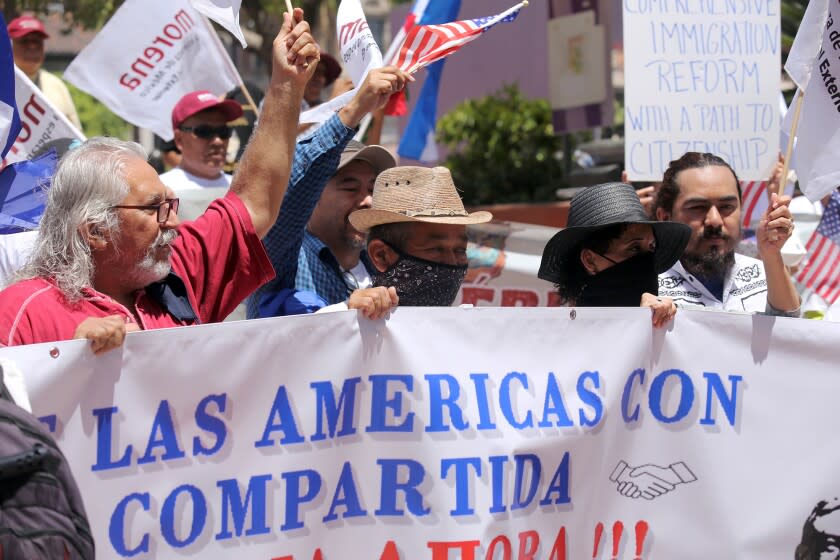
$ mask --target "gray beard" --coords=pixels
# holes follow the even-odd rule
[[[151,245],[142,259],[137,263],[133,269],[127,272],[127,277],[132,285],[142,288],[165,278],[171,270],[171,265],[168,258],[164,260],[158,260],[155,254],[159,248],[171,244],[178,235],[177,230],[166,230],[159,235],[155,242]]]
[[[711,252],[698,255],[684,253],[680,261],[683,266],[688,273],[704,279],[719,280],[721,283],[725,281],[726,276],[733,267],[735,262],[735,251],[732,250],[724,253]]]

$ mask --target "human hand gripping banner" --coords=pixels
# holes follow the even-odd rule
[[[124,347],[94,358],[84,341],[1,349],[0,357],[11,360],[27,375],[34,411],[51,428],[74,469],[94,529],[99,558],[400,559],[743,559],[792,558],[797,548],[812,559],[832,537],[823,522],[837,504],[839,456],[832,444],[840,417],[836,351],[840,325],[780,318],[681,310],[670,328],[652,330],[647,309],[489,308],[403,309],[397,309],[387,321],[369,322],[352,312],[271,319],[129,334]]]

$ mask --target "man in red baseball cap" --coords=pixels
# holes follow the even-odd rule
[[[45,49],[44,42],[49,36],[40,20],[30,15],[24,15],[12,20],[7,26],[7,30],[12,42],[14,62],[42,91],[49,101],[71,121],[77,128],[82,129],[73,101],[67,88],[61,79],[42,68],[45,58]]]
[[[161,181],[175,191],[212,187],[228,187],[232,179],[231,175],[224,173],[223,168],[225,164],[229,140],[233,129],[227,124],[242,117],[243,110],[240,104],[234,100],[221,100],[208,91],[197,91],[186,94],[177,102],[172,112],[172,122],[175,144],[182,156],[179,166],[161,175]]]

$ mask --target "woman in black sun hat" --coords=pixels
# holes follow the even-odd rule
[[[691,232],[689,227],[681,223],[650,221],[634,189],[629,185],[622,183],[606,183],[586,188],[575,196],[571,202],[567,227],[556,234],[545,247],[538,277],[554,283],[563,301],[573,306],[630,307],[640,306],[652,308],[654,327],[664,326],[676,314],[676,308],[671,298],[658,298],[658,274],[667,270],[679,259],[689,240]]]

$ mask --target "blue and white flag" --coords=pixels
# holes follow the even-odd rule
[[[440,80],[445,60],[441,60],[428,66],[426,79],[398,148],[398,154],[403,157],[428,162],[437,161],[438,153],[435,138],[436,115]],[[390,49],[389,54],[395,56],[404,40],[406,31],[415,25],[426,25],[452,22],[456,19],[460,8],[461,0],[418,0],[414,6],[398,36],[392,44],[393,53]]]
[[[0,174],[0,234],[6,234],[37,229],[46,204],[46,193],[56,169],[59,159],[54,149],[47,152],[31,160],[25,160],[10,164]]]
[[[7,32],[6,24],[0,12],[0,139],[0,160],[3,160],[20,132],[21,125],[15,99],[15,78],[14,65],[10,39]]]

